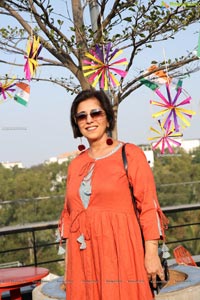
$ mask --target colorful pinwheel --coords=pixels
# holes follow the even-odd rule
[[[167,98],[163,95],[159,89],[154,89],[155,92],[160,98],[163,102],[160,102],[152,100],[149,102],[152,104],[161,107],[165,108],[164,109],[160,111],[153,114],[152,116],[155,118],[168,114],[165,121],[163,126],[165,129],[168,128],[168,123],[169,125],[170,120],[173,120],[176,132],[180,131],[180,125],[179,127],[178,118],[181,121],[183,126],[190,126],[190,124],[186,117],[191,118],[195,113],[194,111],[182,108],[180,107],[184,105],[190,104],[191,100],[191,97],[189,96],[185,99],[179,102],[178,101],[181,94],[183,90],[181,84],[178,85],[176,89],[176,94],[174,98],[173,99],[170,91],[170,87],[168,83],[166,83]]]
[[[15,87],[14,89],[15,84],[14,81],[15,81],[15,77],[14,77],[10,80],[6,77],[4,81],[5,82],[0,82],[0,97],[1,95],[3,96],[3,100],[6,100],[8,95],[10,99],[11,97],[12,99],[12,97],[11,93],[15,91]]]
[[[115,67],[116,66],[120,66],[129,64],[128,63],[125,57],[119,60],[113,61],[124,51],[116,49],[112,53],[111,46],[110,42],[103,50],[96,44],[95,51],[91,50],[90,53],[86,53],[85,56],[91,60],[83,60],[83,64],[86,64],[82,68],[84,73],[84,77],[88,77],[89,82],[93,85],[91,86],[95,87],[99,81],[100,83],[100,88],[105,89],[103,90],[108,90],[109,86],[109,82],[113,87],[119,86],[120,84],[114,73],[118,74],[119,76],[124,78],[126,76],[127,72]]]
[[[163,125],[160,120],[158,120],[159,128],[159,130],[156,129],[152,127],[150,127],[150,130],[159,135],[152,137],[148,138],[148,140],[153,141],[157,140],[157,142],[153,143],[152,148],[154,150],[159,147],[161,151],[161,154],[164,154],[166,148],[168,148],[170,154],[172,154],[174,152],[172,146],[176,146],[176,147],[181,145],[181,143],[172,138],[178,138],[182,137],[182,133],[176,133],[175,130],[174,126],[172,124],[171,120],[167,123],[166,130],[163,126]]]
[[[42,48],[42,45],[40,44],[39,37],[37,39],[34,35],[33,38],[29,38],[27,45],[27,56],[25,56],[26,60],[26,62],[24,66],[24,70],[26,79],[30,81],[33,75],[35,75],[36,70],[38,66],[38,59],[42,59],[39,56],[40,53]]]

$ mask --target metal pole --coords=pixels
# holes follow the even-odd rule
[[[98,28],[97,25],[97,20],[99,13],[98,5],[96,1],[97,0],[90,0],[89,3],[90,12],[90,16],[92,28],[93,31],[96,32]]]

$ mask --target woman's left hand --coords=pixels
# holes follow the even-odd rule
[[[163,269],[161,264],[160,259],[158,255],[158,241],[156,240],[153,240],[149,241],[145,241],[145,266],[147,273],[149,281],[152,281],[153,287],[156,288],[157,284],[156,276],[158,275],[161,281],[164,281],[165,279]]]

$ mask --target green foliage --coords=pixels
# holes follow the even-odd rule
[[[173,155],[163,156],[158,154],[156,151],[155,158],[155,165],[153,170],[157,188],[158,197],[161,204],[163,206],[177,205],[184,204],[196,203],[200,201],[200,164],[198,161],[199,150],[196,150],[193,154],[188,154],[181,149]]]
[[[7,169],[0,165],[0,179],[1,183],[0,194],[0,202],[1,206],[0,213],[0,225],[4,226],[20,224],[43,221],[50,221],[58,218],[63,206],[66,182],[67,164],[60,164],[55,163],[47,165],[41,165],[25,169],[21,169],[15,168],[12,170]]]
[[[12,169],[7,169],[0,165],[0,180],[1,184],[0,193],[0,226],[12,226],[30,223],[58,220],[64,203],[64,197],[66,185],[66,179],[68,163],[60,164],[54,163],[47,165],[41,165],[25,169],[20,169],[16,167]],[[1,236],[0,241],[0,249],[5,252],[4,255],[0,255],[0,263],[18,261],[24,265],[34,264],[33,241],[32,231],[27,233],[20,233],[12,235]],[[57,255],[58,247],[55,243],[56,239],[55,230],[46,230],[35,232],[35,239],[37,246],[37,263],[48,261],[62,259]],[[52,273],[60,275],[64,274],[64,262],[57,263],[48,263],[44,264]],[[49,242],[50,246],[43,246]],[[24,248],[18,252],[17,248]]]
[[[195,164],[200,164],[200,147],[196,149],[192,154],[192,163]]]
[[[162,207],[169,206],[173,206],[185,204],[200,203],[200,148],[199,148],[193,152],[189,154],[181,150],[177,151],[174,155],[165,156],[160,155],[156,151],[155,160],[155,165],[153,170],[157,188],[158,197]],[[169,220],[169,228],[166,233],[167,235],[167,243],[183,240],[185,241],[180,243],[189,250],[192,255],[196,255],[200,253],[200,245],[199,240],[195,240],[199,235],[199,230],[200,210],[196,210],[192,211],[185,211],[171,214],[168,216]],[[169,244],[171,251],[181,242],[173,244]],[[189,239],[194,239],[193,241],[186,241]],[[182,227],[175,227],[182,224]],[[191,224],[190,226],[186,226],[187,224]]]

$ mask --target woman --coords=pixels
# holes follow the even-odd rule
[[[145,254],[140,229],[134,210],[128,183],[128,179],[125,172],[122,159],[122,142],[109,138],[108,133],[112,131],[115,125],[113,109],[108,98],[103,91],[85,90],[76,97],[71,108],[71,123],[75,138],[84,136],[90,145],[86,151],[82,145],[78,148],[83,151],[70,163],[68,170],[66,196],[64,214],[64,224],[62,236],[67,239],[66,288],[67,300],[149,300],[154,298],[149,285],[149,279],[156,288],[156,275],[159,275],[160,279],[164,280],[163,270],[158,255],[158,240],[164,237],[162,212],[157,199],[153,176],[142,150],[133,144],[126,144],[129,180],[134,188],[134,194],[139,212],[139,216],[145,242]]]

